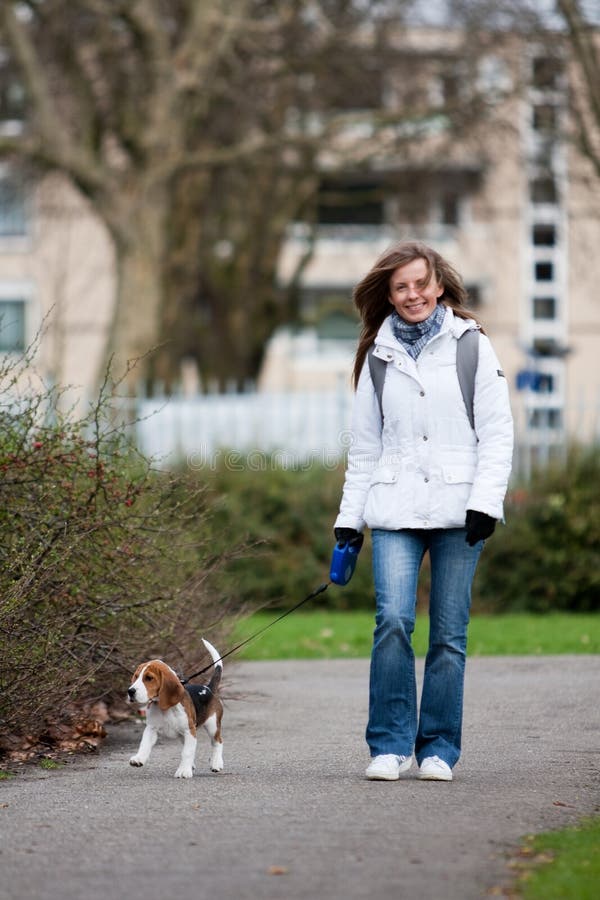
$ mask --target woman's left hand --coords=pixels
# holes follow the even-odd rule
[[[472,547],[480,541],[488,538],[493,534],[496,524],[496,519],[476,510],[467,510],[466,515],[466,535],[465,540]]]

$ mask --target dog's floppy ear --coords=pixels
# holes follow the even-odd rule
[[[165,711],[174,706],[182,700],[185,694],[185,690],[179,679],[169,667],[163,664],[160,668],[161,670],[161,683],[158,695],[158,703],[160,710]]]

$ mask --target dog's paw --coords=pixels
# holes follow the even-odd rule
[[[224,766],[223,761],[223,755],[222,750],[219,749],[210,756],[210,760],[209,765],[212,772],[217,773],[222,771]]]
[[[142,767],[144,764],[142,760],[138,757],[134,756],[130,758],[129,763],[131,766],[138,767]]]
[[[193,778],[193,767],[189,766],[179,766],[175,774],[174,778]]]

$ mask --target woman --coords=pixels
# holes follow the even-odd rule
[[[503,502],[511,466],[513,433],[507,383],[488,338],[480,330],[473,402],[474,426],[470,422],[456,371],[457,342],[465,330],[480,327],[464,307],[467,295],[459,274],[436,252],[420,242],[401,242],[383,254],[353,292],[363,325],[354,366],[355,401],[353,417],[353,438],[335,533],[338,542],[357,540],[366,525],[372,529],[376,619],[371,662],[369,717],[366,735],[372,759],[365,776],[370,779],[394,780],[410,768],[414,751],[422,779],[449,781],[461,750],[463,687],[472,579],[482,547],[503,515]],[[418,573],[426,551],[431,562],[430,631],[420,708],[417,703],[414,657],[411,641],[415,620]],[[380,400],[373,382],[366,354],[374,343],[374,356],[386,363]]]

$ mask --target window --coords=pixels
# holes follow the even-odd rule
[[[25,348],[25,302],[21,299],[0,299],[0,352],[22,352]]]
[[[556,131],[558,122],[558,112],[556,106],[549,104],[540,104],[533,107],[533,127],[535,131],[548,133],[552,133]]]
[[[0,178],[0,237],[21,236],[27,234],[26,219],[25,193],[21,181],[13,177],[6,175]]]
[[[555,408],[540,408],[531,410],[529,423],[531,427],[537,428],[558,429],[562,427],[562,410]]]
[[[534,224],[532,230],[532,241],[535,246],[554,246],[556,243],[557,234],[555,225],[551,224]]]
[[[557,204],[557,191],[556,184],[553,178],[545,176],[533,180],[530,184],[530,193],[531,201],[535,204]]]
[[[320,339],[337,340],[349,340],[356,343],[359,332],[359,324],[356,318],[341,311],[334,310],[321,318],[317,324],[317,333]]]
[[[533,342],[532,348],[534,356],[555,357],[562,357],[569,352],[568,348],[560,345],[555,339],[550,337],[551,338],[536,338]]]
[[[321,183],[317,204],[317,219],[319,224],[328,225],[380,225],[384,223],[384,190],[379,184],[366,182],[360,183],[325,181]]]
[[[300,321],[302,325],[314,325],[333,312],[341,312],[348,316],[348,311],[353,312],[352,295],[352,287],[345,289],[315,287],[309,288],[303,287],[300,291]],[[359,320],[355,319],[355,324]]]
[[[555,297],[536,297],[533,301],[533,317],[537,320],[552,320],[556,318],[557,303]]]
[[[464,85],[464,81],[459,71],[455,68],[448,71],[442,72],[439,77],[440,90],[442,101],[444,107],[455,108],[461,97],[461,89]]]
[[[342,111],[380,110],[383,106],[385,69],[375,61],[363,58],[354,60],[353,68],[347,70],[347,80],[341,79],[339,85],[325,73],[326,83],[321,84],[317,78],[312,90],[317,93],[321,91],[322,96],[329,96],[328,104],[331,109]]]
[[[443,193],[440,199],[440,220],[442,225],[454,226],[458,225],[460,221],[460,196],[455,192],[448,191]]]
[[[535,277],[536,281],[551,281],[554,277],[554,265],[550,262],[535,262]]]
[[[0,58],[0,122],[15,121],[22,121],[25,114],[25,93],[22,85],[6,64],[2,65],[4,61]]]
[[[532,83],[533,87],[539,90],[555,90],[559,85],[562,67],[560,61],[551,57],[535,57],[532,62]]]
[[[538,388],[537,386],[538,393],[549,394],[555,390],[555,375],[548,373],[538,373]]]

